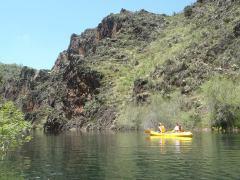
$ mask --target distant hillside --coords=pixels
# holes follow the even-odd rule
[[[4,81],[8,79],[14,78],[18,78],[22,68],[21,66],[14,64],[4,64],[0,62],[0,76],[2,79]]]
[[[16,102],[26,114],[26,119],[30,120],[37,126],[42,126],[48,131],[67,130],[71,128],[104,129],[119,129],[123,128],[136,129],[151,127],[155,126],[157,122],[161,121],[169,128],[173,126],[175,122],[180,122],[185,128],[209,127],[213,126],[226,128],[240,125],[238,110],[240,103],[236,97],[235,91],[238,87],[240,60],[240,2],[236,0],[199,0],[192,5],[185,8],[182,13],[170,16],[155,14],[143,10],[132,12],[122,9],[120,13],[107,16],[96,28],[87,30],[80,35],[72,34],[68,49],[61,52],[54,66],[51,71],[41,70],[39,71],[23,67],[19,76],[3,84],[1,92],[5,99],[10,99]],[[222,92],[231,91],[224,87],[232,87],[232,96],[222,98]]]

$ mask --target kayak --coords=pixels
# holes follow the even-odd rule
[[[162,133],[154,131],[150,131],[149,135],[151,136],[155,136],[170,137],[191,137],[194,135],[190,132],[170,132]]]
[[[192,137],[185,137],[171,136],[149,136],[145,139],[152,141],[156,141],[155,140],[157,141],[162,140],[162,141],[167,139],[168,140],[173,142],[177,141],[184,142],[190,142],[192,141]]]

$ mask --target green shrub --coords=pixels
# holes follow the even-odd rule
[[[30,128],[30,123],[25,121],[23,117],[23,113],[16,108],[12,102],[8,102],[3,104],[0,108],[0,155],[4,153],[10,148],[15,147],[30,139],[30,135],[29,137],[26,132],[28,132]]]
[[[208,109],[209,109],[211,125],[218,128],[222,128],[224,130],[232,129],[233,127],[238,126],[239,126],[240,122],[240,94],[239,96],[240,84],[238,79],[236,79],[236,80],[222,76],[217,76],[219,77],[214,77],[207,82],[202,86],[203,91],[208,103]]]
[[[181,124],[184,129],[191,129],[195,127],[200,120],[200,117],[191,109],[186,109],[188,99],[178,93],[174,93],[167,97],[164,97],[160,94],[156,94],[151,96],[150,104],[140,105],[132,104],[128,104],[124,109],[120,116],[119,121],[120,125],[126,126],[131,128],[140,129],[149,129],[147,128],[156,129],[159,122],[163,123],[169,131],[173,128],[177,122]]]
[[[193,11],[191,6],[186,6],[184,9],[184,16],[186,17],[190,17],[192,15]]]

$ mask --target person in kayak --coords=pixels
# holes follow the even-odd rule
[[[159,132],[164,133],[166,132],[166,130],[163,124],[161,123],[159,123],[158,129],[159,127]]]
[[[179,123],[179,130],[180,132],[184,132],[184,131],[181,125]]]
[[[178,124],[180,123],[176,123],[176,125],[173,131],[176,132],[180,132],[181,128],[182,127]]]

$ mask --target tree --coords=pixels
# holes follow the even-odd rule
[[[15,107],[15,105],[11,102],[7,102],[1,105],[0,106],[0,155],[6,153],[9,149],[10,148],[15,147],[22,144],[22,143],[27,141],[31,139],[27,132],[29,132],[30,128],[30,123],[24,120],[23,115],[23,113]]]

